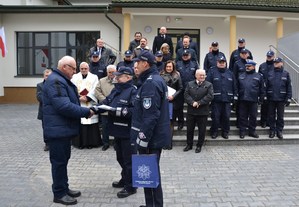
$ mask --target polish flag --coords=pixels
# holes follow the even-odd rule
[[[1,27],[0,30],[0,48],[2,52],[2,57],[6,57],[5,56],[7,52],[6,43],[5,38],[4,27]]]

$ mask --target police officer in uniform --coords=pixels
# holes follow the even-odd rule
[[[259,138],[259,135],[255,132],[256,127],[257,113],[258,103],[262,103],[264,99],[265,90],[264,86],[264,82],[263,78],[261,74],[255,71],[255,67],[256,63],[252,60],[248,60],[246,64],[246,72],[239,75],[238,80],[238,87],[239,109],[239,127],[240,133],[239,135],[242,140],[245,136],[245,131],[248,126],[248,134],[250,137]]]
[[[240,38],[239,40],[238,38],[238,48],[231,53],[229,65],[229,69],[233,71],[234,65],[240,58],[240,54],[241,50],[245,48],[246,44],[246,42],[244,38]],[[252,54],[248,49],[248,59],[254,60],[253,59],[253,58]]]
[[[117,67],[117,71],[120,67],[125,66],[123,67],[128,67],[132,68],[133,71],[134,63],[132,59],[133,59],[133,52],[129,50],[128,50],[126,51],[125,51],[124,55],[125,55],[124,59],[118,63],[116,69]]]
[[[89,64],[90,72],[98,76],[98,79],[102,79],[100,78],[106,77],[107,73],[106,69],[106,65],[105,64],[101,58],[101,57],[98,51],[94,51],[91,55],[91,62]]]
[[[268,73],[274,69],[274,58],[275,53],[271,50],[267,52],[266,57],[266,62],[262,63],[259,67],[259,68],[258,72],[262,74],[265,82],[266,84],[268,77]],[[262,128],[264,128],[268,125],[269,127],[268,118],[268,102],[266,99],[261,106],[261,117],[260,124]]]
[[[236,82],[233,74],[227,67],[226,57],[222,56],[217,58],[217,66],[210,69],[207,77],[207,81],[211,82],[213,84],[214,94],[214,98],[212,102],[211,119],[212,117],[211,131],[211,135],[212,139],[217,138],[218,134],[218,128],[222,128],[222,137],[227,140],[230,128],[231,103],[237,99],[237,91]]]
[[[284,126],[284,112],[285,106],[289,106],[292,96],[292,88],[290,76],[288,72],[284,70],[283,65],[283,59],[279,57],[274,59],[274,70],[270,71],[268,75],[266,86],[267,86],[266,90],[269,109],[269,120],[270,128],[269,137],[272,138],[276,135],[279,139],[283,139],[282,131]]]
[[[218,57],[222,57],[226,58],[225,57],[224,53],[220,52],[219,50],[219,46],[218,42],[215,41],[211,43],[211,52],[207,53],[206,56],[204,60],[204,70],[205,68],[207,75],[210,68],[215,66],[217,65],[217,61]]]
[[[140,155],[141,154],[157,154],[158,160],[158,169],[159,167],[159,162],[162,148],[170,145],[171,134],[170,130],[169,105],[167,97],[167,87],[165,82],[157,70],[155,63],[155,57],[150,51],[144,51],[134,59],[138,62],[137,67],[139,86],[135,102],[134,103],[134,110],[132,116],[131,138],[136,144]],[[161,181],[161,176],[160,179],[160,184],[155,188],[144,188],[146,206],[163,207],[163,195]],[[160,169],[159,171],[159,177],[160,175]]]
[[[136,193],[136,188],[132,187],[132,163],[131,158],[132,154],[136,154],[135,148],[131,147],[130,135],[131,121],[132,112],[133,106],[133,102],[135,98],[137,92],[137,88],[133,84],[133,70],[129,67],[120,67],[118,71],[114,73],[116,81],[115,86],[110,93],[102,103],[116,109],[108,112],[108,127],[109,135],[114,137],[114,146],[116,153],[117,160],[122,169],[121,174],[121,179],[112,183],[112,186],[116,188],[124,188],[116,194],[118,198],[124,198]]]

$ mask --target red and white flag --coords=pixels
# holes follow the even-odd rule
[[[7,52],[6,43],[5,38],[4,27],[1,27],[0,30],[0,48],[2,52],[2,57],[6,57],[5,56]]]

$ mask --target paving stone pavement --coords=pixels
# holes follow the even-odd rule
[[[163,151],[161,161],[162,182],[165,207],[274,207],[299,206],[299,145],[276,145],[236,146],[204,146],[201,153],[195,155],[194,150],[187,152],[182,152],[183,146],[175,146],[173,150]],[[43,152],[41,122],[36,119],[37,111],[37,105],[13,105],[1,104],[0,109],[0,184],[0,207],[56,207],[63,206],[52,202],[50,165],[47,152]],[[82,196],[78,198],[78,207],[136,207],[144,203],[143,189],[138,189],[138,193],[122,200],[115,196],[119,189],[112,188],[111,183],[119,178],[120,168],[117,163],[114,150],[110,147],[105,153],[99,148],[80,150],[76,148],[72,149],[72,156],[68,166],[70,188],[81,190]]]

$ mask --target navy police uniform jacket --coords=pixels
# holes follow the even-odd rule
[[[216,51],[212,51],[206,54],[204,61],[204,69],[206,72],[210,71],[208,70],[214,66],[217,66],[217,61],[218,57],[222,57],[226,58],[225,57],[224,53],[223,53],[218,50]]]
[[[184,90],[186,87],[187,83],[195,79],[195,72],[199,67],[196,61],[189,60],[187,61],[177,61],[176,66],[176,68],[179,72],[180,73]]]
[[[169,103],[167,97],[167,87],[165,82],[159,74],[157,70],[155,65],[143,72],[139,77],[141,84],[138,90],[135,102],[134,103],[134,108],[132,116],[131,137],[132,142],[143,148],[160,149],[166,146],[169,146],[171,137],[170,132]]]
[[[246,70],[246,68],[245,63],[246,65],[247,61],[246,59],[239,59],[238,61],[234,63],[233,71],[232,71],[236,79],[238,79],[238,77],[240,74],[241,73],[245,72]]]
[[[233,74],[230,70],[226,68],[222,69],[217,67],[214,67],[209,70],[208,75],[206,80],[212,83],[214,92],[213,94],[214,96],[213,102],[223,102],[228,103],[233,102],[234,98],[236,99],[237,95],[237,88],[236,81]]]
[[[43,94],[43,110],[44,134],[45,140],[64,138],[72,138],[79,135],[80,123],[80,117],[86,117],[87,119],[90,114],[89,108],[81,107],[76,86],[60,71],[56,68],[44,83]]]
[[[238,49],[234,50],[231,54],[230,58],[229,67],[230,70],[233,70],[234,66],[234,65],[237,61],[241,59],[240,55],[240,51],[245,47],[238,47]],[[248,59],[254,60],[253,59],[253,57],[251,52],[249,50],[249,54]]]
[[[264,82],[262,75],[254,70],[250,71],[247,71],[243,73],[240,74],[238,80],[238,100],[244,101],[257,102],[264,100],[265,95],[265,91]]]
[[[98,76],[98,79],[100,79],[107,76],[106,66],[102,60],[101,59],[97,62],[90,62],[89,66],[90,68],[90,72]]]
[[[259,68],[258,72],[262,74],[265,81],[265,84],[268,78],[268,73],[274,69],[274,62],[273,60],[271,61],[267,61],[263,63],[259,66]]]
[[[291,102],[292,94],[292,90],[291,81],[289,73],[282,68],[281,69],[277,68],[274,68],[274,70],[270,71],[268,75],[267,84],[266,82],[267,88],[266,92],[267,94],[267,100],[270,101],[276,101]]]
[[[134,70],[133,71],[134,65],[134,61],[123,60],[125,61],[120,61],[117,65],[117,71],[120,67],[125,66],[123,67],[128,67],[132,68],[133,72]]]
[[[108,105],[117,109],[115,112],[112,112],[108,113],[108,127],[109,135],[116,137],[125,138],[130,138],[131,119],[132,115],[133,106],[133,102],[136,96],[137,90],[137,88],[133,85],[133,81],[132,80],[125,83],[116,83],[115,86],[111,92],[102,103]]]

